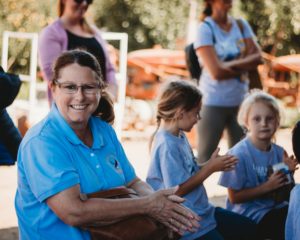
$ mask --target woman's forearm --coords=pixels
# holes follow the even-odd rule
[[[226,64],[224,65],[238,71],[243,71],[252,70],[256,68],[260,63],[262,63],[261,55],[259,53],[255,53],[247,56],[246,57],[237,59],[227,62],[223,63]]]
[[[139,196],[147,196],[154,192],[154,191],[150,185],[145,182],[144,182],[138,178],[135,179],[127,185],[128,188],[132,188]]]
[[[115,222],[131,216],[140,215],[146,215],[150,216],[174,230],[182,233],[187,230],[192,231],[193,227],[198,227],[199,217],[194,213],[180,204],[185,200],[174,195],[176,189],[172,189],[162,190],[145,197],[115,199],[93,198],[82,200],[79,196],[80,189],[78,185],[61,192],[47,199],[47,204],[58,217],[65,223],[72,226],[79,227],[97,223],[98,224],[106,224]]]

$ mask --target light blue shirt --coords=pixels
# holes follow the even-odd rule
[[[285,240],[299,240],[300,238],[300,209],[299,205],[300,201],[300,185],[296,185],[293,189],[290,196],[289,206],[285,229]]]
[[[270,166],[283,161],[283,148],[277,145],[272,143],[270,151],[265,152],[258,149],[252,144],[249,138],[245,138],[228,151],[228,154],[232,154],[238,158],[238,162],[234,170],[222,173],[219,180],[219,184],[225,187],[237,190],[256,187],[267,181],[268,178],[267,173],[269,164]],[[233,204],[227,199],[226,205],[227,209],[248,217],[257,223],[261,220],[266,213],[275,208],[279,208],[285,206],[287,203],[276,204],[274,200],[270,199],[264,199],[261,198],[238,204]]]
[[[151,161],[146,181],[156,190],[168,188],[176,186],[186,181],[198,171],[200,170],[198,165],[196,163],[191,148],[185,135],[183,132],[177,137],[164,130],[160,130],[156,134],[154,139],[153,146],[151,153]],[[183,204],[198,214],[202,219],[200,222],[200,227],[196,233],[186,233],[181,239],[194,239],[203,235],[216,228],[216,222],[214,216],[215,208],[208,202],[208,198],[203,184],[201,184],[191,192],[183,197],[187,200]]]
[[[245,49],[245,44],[242,38],[254,38],[254,34],[250,26],[246,20],[242,20],[243,26],[243,35],[238,26],[237,22],[234,18],[230,18],[232,22],[232,26],[228,33],[220,28],[211,17],[206,17],[205,20],[209,24],[201,22],[198,28],[196,40],[194,43],[194,48],[197,49],[204,46],[214,46],[217,56],[222,62],[234,59],[240,56],[242,50]],[[201,74],[200,83],[200,89],[203,94],[203,104],[207,106],[219,106],[230,107],[239,106],[248,90],[248,81],[242,81],[238,78],[227,79],[223,81],[219,81],[216,79],[212,79],[206,68],[204,67]],[[213,35],[215,39],[215,43],[213,40]],[[198,59],[201,63],[202,59]]]
[[[61,221],[46,203],[46,199],[60,192],[78,184],[82,193],[89,193],[124,185],[133,180],[136,176],[133,168],[129,162],[118,140],[114,131],[110,125],[96,117],[90,117],[89,124],[93,137],[93,143],[92,147],[88,147],[80,140],[61,115],[55,105],[53,105],[51,111],[45,119],[29,130],[21,144],[18,155],[18,187],[15,200],[16,211],[19,225],[20,239],[41,240],[65,239],[80,240],[90,239],[89,233],[78,228],[70,226]]]

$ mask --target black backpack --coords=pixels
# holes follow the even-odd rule
[[[193,42],[185,47],[185,54],[186,64],[189,72],[192,79],[194,79],[198,82],[199,81],[202,69],[200,66],[193,44]]]
[[[196,52],[194,48],[194,44],[192,43],[190,44],[188,44],[185,48],[185,54],[186,64],[189,72],[192,79],[196,80],[197,84],[199,83],[200,75],[201,77],[202,67],[199,62],[198,59]],[[215,38],[214,36],[212,27],[209,22],[205,21],[202,22],[206,24],[210,27],[213,35],[213,41],[215,44]]]

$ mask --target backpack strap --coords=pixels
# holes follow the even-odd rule
[[[243,38],[245,38],[244,33],[244,27],[243,23],[241,19],[236,19],[237,24],[241,33]]]
[[[210,29],[212,34],[213,45],[217,44],[216,43],[216,40],[215,35],[213,29],[213,27],[210,22],[206,21],[203,21],[203,23],[207,25]]]

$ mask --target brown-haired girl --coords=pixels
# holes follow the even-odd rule
[[[251,240],[255,239],[256,230],[255,225],[252,221],[239,215],[218,207],[216,208],[209,203],[205,189],[202,182],[213,173],[219,171],[228,171],[234,169],[236,162],[236,158],[230,155],[218,156],[219,148],[214,152],[205,166],[199,167],[196,163],[192,150],[186,137],[185,133],[190,131],[200,118],[199,113],[201,106],[202,95],[196,87],[185,81],[174,81],[167,84],[163,90],[158,102],[157,115],[158,129],[154,136],[151,151],[151,163],[148,172],[147,181],[155,190],[173,187],[179,185],[179,190],[175,193],[180,196],[184,196],[186,200],[183,204],[198,214],[202,219],[200,223],[201,227],[197,232],[193,233],[186,232],[182,239],[216,240],[231,239],[229,240],[247,239]]]

